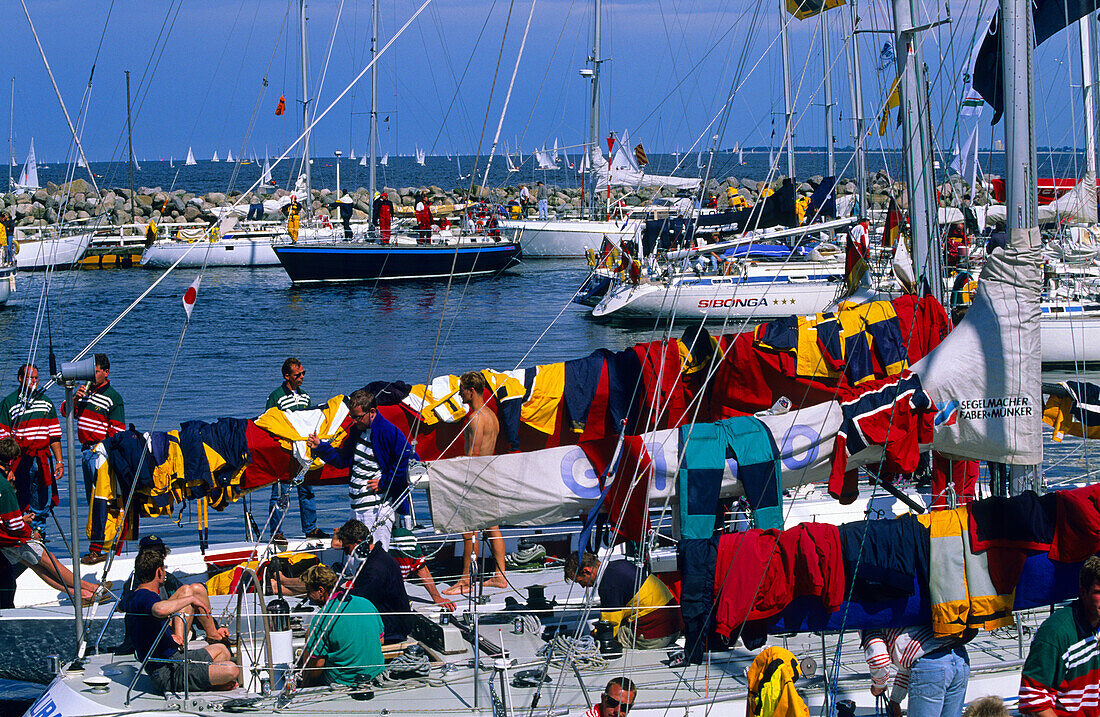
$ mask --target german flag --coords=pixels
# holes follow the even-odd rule
[[[882,247],[889,248],[896,245],[900,234],[903,221],[902,213],[895,199],[891,196],[888,212],[883,230],[882,239]]]

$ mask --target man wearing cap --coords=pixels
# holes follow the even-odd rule
[[[302,578],[310,601],[324,607],[313,620],[304,651],[308,656],[302,676],[302,685],[336,684],[352,686],[372,679],[383,671],[385,664],[381,649],[383,625],[375,605],[363,597],[334,591],[337,581],[336,572],[323,565],[315,565],[305,572]]]
[[[383,191],[380,195],[376,195],[372,207],[372,224],[379,228],[381,233],[381,240],[383,244],[388,244],[390,240],[391,230],[391,224],[393,213],[393,203],[388,197],[387,192]]]
[[[370,533],[362,522],[352,519],[337,529],[331,545],[342,550],[347,559],[344,571],[346,577],[354,577],[351,593],[370,601],[382,617],[385,645],[404,641],[409,634],[411,607],[399,565],[380,543],[374,541]]]
[[[339,213],[344,232],[344,238],[349,241],[352,238],[351,221],[354,209],[354,204],[350,195],[346,194],[339,200]]]

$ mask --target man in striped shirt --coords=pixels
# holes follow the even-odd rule
[[[892,717],[901,717],[901,700],[909,697],[908,714],[912,717],[958,717],[962,712],[969,675],[969,660],[965,649],[958,638],[936,638],[930,625],[915,627],[863,631],[862,637],[866,660],[869,667],[872,680],[871,692],[876,696],[883,695],[893,682],[886,712]]]
[[[84,384],[76,389],[73,414],[81,447],[82,466],[87,500],[91,505],[96,474],[94,461],[95,455],[94,446],[107,438],[126,429],[122,396],[112,387],[109,379],[110,363],[106,354],[96,352],[94,356],[95,366],[95,380],[89,384]],[[93,548],[80,559],[83,564],[93,565],[106,560],[106,552]],[[63,401],[61,408],[61,415],[66,417],[68,408]]]
[[[289,357],[282,363],[282,374],[285,381],[269,395],[265,409],[277,408],[283,411],[292,411],[308,409],[311,404],[310,395],[301,389],[306,372],[300,360],[294,357]],[[317,518],[313,488],[304,482],[297,486],[301,525],[306,538],[326,538],[327,534],[317,527]],[[273,542],[285,543],[286,539],[281,530],[286,508],[279,505],[279,500],[284,489],[283,483],[275,482],[272,487],[269,509],[269,524],[274,532]]]
[[[21,506],[33,515],[31,527],[36,539],[45,539],[46,521],[56,501],[56,483],[64,475],[61,448],[61,432],[56,409],[50,400],[38,391],[38,368],[29,364],[20,367],[17,372],[19,387],[0,402],[0,437],[11,436],[21,448],[21,457],[16,468],[16,494]]]
[[[1075,602],[1056,611],[1042,624],[1036,633],[1022,671],[1019,699],[1019,712],[1047,717],[1070,715],[1093,717],[1100,715],[1100,609],[1100,556],[1091,556],[1085,562],[1079,575],[1080,593]]]

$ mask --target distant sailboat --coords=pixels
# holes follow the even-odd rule
[[[553,149],[551,156],[552,159],[555,163],[559,161],[559,150],[558,141],[555,137]]]
[[[232,154],[231,150],[230,149],[227,153],[226,161],[229,162],[234,162],[235,160]]]
[[[505,156],[506,156],[508,172],[515,172],[519,171],[515,165],[510,155],[506,152]]]
[[[271,172],[271,168],[268,156],[265,153],[265,160],[260,180],[262,185],[272,185]]]
[[[457,164],[458,174],[458,179],[463,180],[468,179],[470,175],[469,174],[463,175],[461,166],[461,162],[459,156],[455,154],[455,160]]]
[[[701,150],[697,153],[697,168],[702,170],[706,166],[703,159],[703,154]]]
[[[33,138],[32,138],[24,167],[13,187],[16,192],[33,191],[40,188],[37,170]]]
[[[210,161],[213,162],[219,162],[221,161],[216,150],[215,150],[212,157]]]
[[[364,155],[360,158],[359,165],[364,167],[368,166],[368,159],[366,155]]]
[[[84,160],[82,154],[77,156],[76,166],[79,168],[86,168],[86,164]]]
[[[185,161],[185,165],[196,165],[197,163],[195,159],[191,148],[189,147],[187,155]]]
[[[349,155],[349,160],[353,161],[357,159],[354,149],[351,149]]]
[[[535,155],[538,165],[537,169],[542,170],[555,170],[557,167],[550,153],[544,149],[535,151]]]
[[[135,171],[141,171],[141,167],[139,162],[136,156],[133,160],[134,168]]]
[[[415,148],[416,158],[416,163],[421,166],[425,166],[425,152],[418,147]]]
[[[738,148],[738,162],[740,165],[744,165],[745,163],[743,156],[743,150],[740,148]]]
[[[384,166],[388,166],[388,153],[383,155],[383,156],[379,162],[380,165]]]

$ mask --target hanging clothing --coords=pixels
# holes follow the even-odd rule
[[[652,460],[641,438],[637,436],[628,436],[623,439],[621,452],[606,500],[609,523],[615,535],[615,544],[626,540],[642,542],[649,531],[648,493],[653,474]],[[598,477],[602,480],[607,474],[620,440],[614,436],[598,440],[578,442],[578,446],[583,450]],[[601,490],[605,487],[601,482]]]
[[[783,529],[782,492],[782,471],[778,447],[770,431],[762,421],[752,416],[728,419],[714,423],[720,438],[725,444],[726,456],[736,459],[736,478],[742,482],[746,499],[753,511],[753,516],[756,527],[764,529]]]
[[[838,527],[845,573],[850,597],[853,602],[878,602],[907,597],[913,594],[915,583],[927,584],[930,566],[929,530],[912,515],[908,514],[894,519],[869,520],[845,523]]]
[[[857,471],[847,471],[848,458],[871,446],[883,446],[883,470],[899,473],[911,473],[918,468],[920,457],[920,445],[931,443],[935,405],[924,391],[916,374],[904,373],[898,376],[866,383],[858,388],[839,388],[838,392],[843,418],[834,446],[832,470],[829,485],[829,494],[845,504],[853,502],[858,495]]]
[[[769,646],[759,653],[750,665],[746,673],[749,702],[749,714],[753,717],[809,717],[810,711],[794,686],[795,681],[801,677],[801,667],[796,657],[786,649],[776,646]]]
[[[677,545],[677,561],[681,579],[680,601],[685,640],[685,660],[690,664],[702,664],[704,655],[709,646],[714,622],[714,576],[717,559],[719,538],[715,536],[699,539],[681,539]]]
[[[937,636],[958,635],[969,629],[989,630],[1012,625],[1014,592],[998,593],[990,577],[987,554],[973,553],[969,538],[967,508],[952,509],[918,516],[918,520],[930,530],[930,560],[929,587],[932,603],[932,625]]]
[[[726,458],[726,447],[715,424],[705,423],[681,425],[678,434],[681,460],[678,472],[677,490],[679,509],[680,534],[682,539],[704,539],[714,534],[720,493]]]
[[[559,411],[563,399],[565,379],[565,363],[560,363],[541,365],[534,370],[533,384],[521,408],[520,417],[521,422],[542,433],[549,435],[556,433]]]

